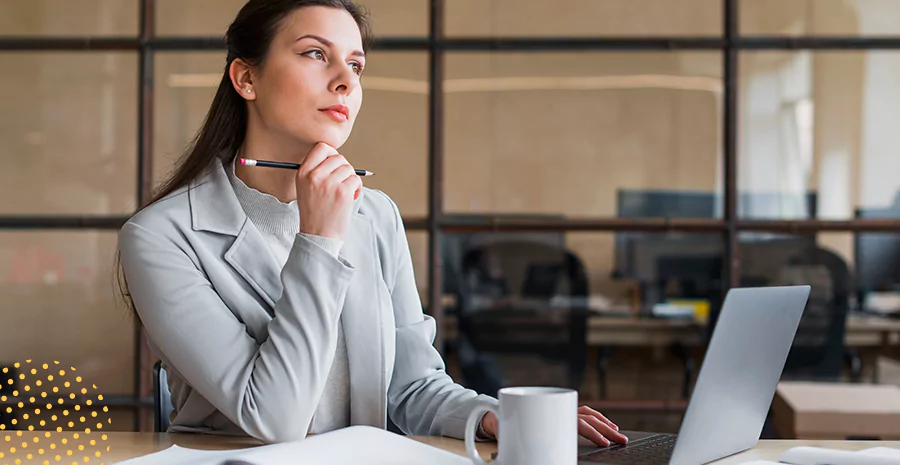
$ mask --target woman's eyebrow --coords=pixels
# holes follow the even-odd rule
[[[333,47],[334,43],[326,38],[316,35],[311,34],[307,34],[298,38],[295,42],[298,41],[309,38],[317,41],[328,47]],[[358,56],[364,58],[366,56],[364,52],[359,50],[355,50],[350,53],[351,56]]]

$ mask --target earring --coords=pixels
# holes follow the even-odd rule
[[[252,91],[252,90],[248,88],[247,91],[247,93],[251,93]]]

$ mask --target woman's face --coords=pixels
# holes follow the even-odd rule
[[[254,78],[253,90],[259,117],[266,128],[280,133],[305,144],[324,142],[336,148],[342,146],[348,138],[362,103],[362,91],[360,77],[365,63],[359,26],[346,10],[320,6],[299,8],[284,19],[272,43],[262,68]]]

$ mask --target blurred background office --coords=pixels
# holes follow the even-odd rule
[[[724,294],[730,287],[809,283],[814,289],[784,378],[891,384],[900,335],[900,205],[900,2],[887,0],[366,0],[378,40],[364,75],[365,102],[351,138],[342,151],[356,166],[379,173],[366,184],[391,194],[403,212],[423,306],[439,321],[438,345],[458,381],[488,394],[512,384],[552,384],[579,388],[582,401],[597,406],[625,428],[676,431]],[[107,396],[117,430],[152,429],[153,358],[115,292],[113,262],[117,230],[168,173],[206,114],[224,65],[223,32],[244,0],[0,0],[0,158],[7,167],[0,174],[0,366],[27,359],[71,364]]]

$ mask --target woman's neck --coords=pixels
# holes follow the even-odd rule
[[[289,139],[280,134],[275,133],[251,121],[248,125],[246,137],[238,155],[242,158],[246,158],[294,163],[301,163],[313,146],[306,147],[299,145],[296,140]],[[251,167],[235,163],[235,175],[249,187],[274,196],[284,203],[289,203],[296,199],[296,171],[273,168]]]

